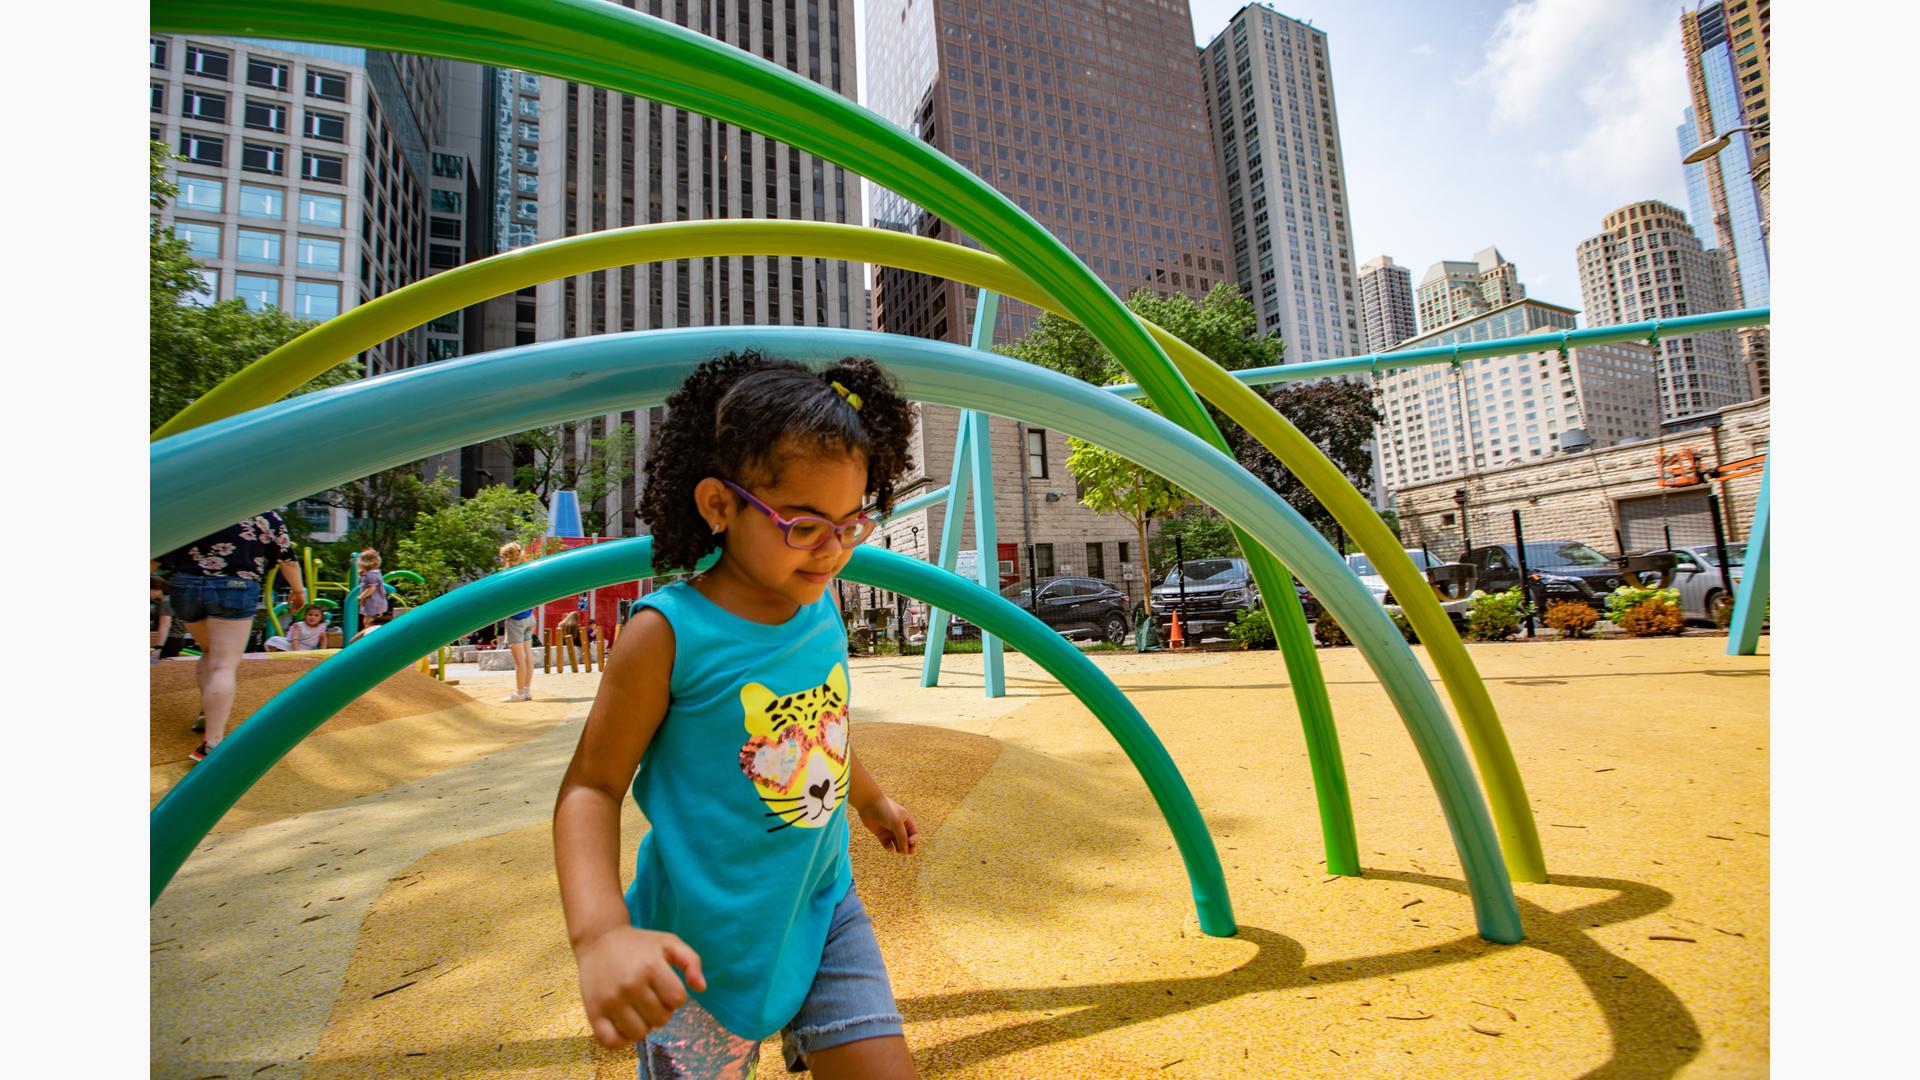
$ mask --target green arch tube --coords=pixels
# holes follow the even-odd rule
[[[192,851],[224,813],[276,762],[332,715],[394,673],[453,638],[549,598],[651,575],[652,537],[640,537],[537,560],[471,584],[432,601],[314,669],[267,704],[167,794],[151,814],[150,899],[156,899]],[[1211,936],[1232,936],[1236,930],[1229,894],[1210,833],[1177,766],[1137,709],[1096,665],[1030,614],[975,584],[902,555],[871,547],[859,547],[844,574],[847,579],[934,602],[1002,635],[1053,675],[1099,718],[1134,763],[1167,821],[1186,866],[1201,927]]]
[[[436,364],[296,398],[163,440],[152,447],[152,497],[172,513],[156,523],[153,541],[162,551],[247,513],[439,450],[582,415],[644,407],[663,400],[702,358],[736,348],[755,348],[817,364],[848,355],[873,355],[919,400],[985,411],[1072,433],[1142,461],[1222,511],[1292,566],[1347,629],[1393,699],[1429,771],[1466,874],[1483,935],[1494,941],[1519,941],[1521,930],[1511,888],[1480,790],[1435,692],[1394,625],[1325,541],[1274,493],[1189,432],[1078,380],[1012,360],[940,342],[829,328],[718,327],[615,335],[538,345]],[[359,438],[345,418],[382,431],[381,440]],[[222,485],[196,482],[216,466],[225,470]],[[254,449],[262,445],[279,448],[271,469]],[[420,399],[440,403],[433,411],[418,410]]]
[[[542,281],[630,263],[741,254],[798,255],[872,262],[956,279],[1058,312],[1061,305],[1028,277],[994,255],[928,238],[833,223],[727,220],[641,226],[555,240],[471,263],[396,290],[314,329],[251,365],[171,421],[182,428],[279,399],[333,364],[432,318]],[[1240,380],[1162,328],[1144,322],[1192,385],[1292,468],[1380,569],[1435,664],[1458,714],[1485,784],[1509,869],[1515,880],[1545,881],[1547,869],[1525,787],[1494,706],[1456,632],[1396,537],[1321,450]],[[1331,722],[1321,725],[1303,700],[1301,712],[1318,794],[1330,871],[1359,873],[1357,847],[1337,740]],[[1290,610],[1269,609],[1277,631],[1288,644],[1289,673],[1297,688],[1305,684],[1296,663],[1311,664],[1319,702],[1326,699],[1297,599]]]

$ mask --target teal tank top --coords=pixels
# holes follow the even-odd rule
[[[626,898],[633,926],[678,935],[699,954],[709,988],[692,996],[735,1036],[758,1040],[781,1029],[799,1010],[815,978],[834,910],[852,884],[846,805],[849,777],[847,638],[830,592],[779,626],[756,623],[727,611],[679,581],[636,601],[661,612],[676,635],[668,710],[640,764],[631,792],[651,826],[638,849],[636,876]]]

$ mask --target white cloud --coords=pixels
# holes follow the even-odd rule
[[[1638,38],[1645,35],[1645,4],[1587,0],[1517,0],[1502,15],[1486,47],[1483,65],[1472,80],[1492,94],[1492,119],[1496,127],[1525,123],[1553,114],[1578,92],[1581,80],[1606,69],[1619,58],[1630,54]]]
[[[1429,42],[1423,42],[1412,48],[1411,52],[1415,55],[1422,56],[1432,56],[1436,54],[1436,48]]]

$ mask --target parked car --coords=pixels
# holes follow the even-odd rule
[[[1541,607],[1552,600],[1581,601],[1604,613],[1606,596],[1626,580],[1615,560],[1576,540],[1545,540],[1526,543],[1526,568],[1540,584],[1532,594]],[[1503,591],[1521,584],[1519,554],[1512,543],[1478,547],[1467,552],[1461,560],[1475,568],[1479,589],[1489,593]]]
[[[1399,608],[1386,581],[1365,553],[1353,553],[1346,556],[1347,563],[1376,601],[1393,610]],[[1423,574],[1432,567],[1446,565],[1444,561],[1432,555],[1424,549],[1403,549],[1416,568]],[[1471,605],[1471,600],[1463,598],[1456,600],[1441,599],[1442,609],[1451,617],[1464,618]]]
[[[1673,585],[1680,592],[1683,611],[1688,619],[1713,623],[1717,609],[1731,607],[1742,576],[1744,544],[1727,544],[1727,558],[1731,565],[1731,581],[1722,571],[1716,546],[1710,545],[1671,549],[1653,554],[1673,554],[1676,560]]]
[[[1019,582],[1002,589],[1002,595],[1017,606],[1032,612],[1051,628],[1070,638],[1083,636],[1099,638],[1117,644],[1124,642],[1132,627],[1127,614],[1128,596],[1114,584],[1101,579],[1076,576],[1057,576],[1040,580],[1037,609],[1027,583]],[[949,622],[949,638],[978,637],[980,628],[956,616]]]
[[[1184,639],[1196,643],[1209,634],[1221,634],[1241,610],[1259,603],[1259,592],[1245,560],[1235,556],[1188,560],[1172,569],[1161,583],[1151,590],[1152,606],[1163,640],[1170,632],[1173,613],[1179,609]],[[1296,582],[1296,594],[1302,596],[1302,603],[1317,605]]]

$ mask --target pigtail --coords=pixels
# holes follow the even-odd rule
[[[912,467],[911,445],[915,416],[911,403],[899,390],[892,378],[873,359],[850,357],[839,361],[822,372],[819,377],[830,386],[836,382],[860,399],[858,418],[868,437],[868,489],[878,513],[884,515],[892,510],[895,481]]]

